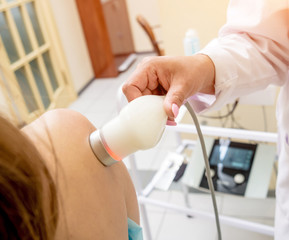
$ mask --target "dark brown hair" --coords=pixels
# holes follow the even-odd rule
[[[58,217],[58,206],[55,185],[47,169],[41,156],[35,147],[21,131],[4,118],[0,116],[0,239],[7,239],[12,240],[16,239],[27,240],[49,240],[54,238]]]

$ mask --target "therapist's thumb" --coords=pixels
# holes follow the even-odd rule
[[[179,110],[185,99],[184,94],[180,91],[176,89],[171,88],[168,92],[165,98],[164,103],[164,108],[169,118],[169,120],[172,120],[176,118],[178,114]]]

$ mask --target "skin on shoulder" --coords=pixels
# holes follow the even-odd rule
[[[90,135],[95,129],[95,128],[84,116],[77,112],[72,110],[64,109],[55,109],[57,110],[52,110],[45,113],[34,121],[21,129],[35,144],[38,149],[43,155],[45,159],[50,159],[54,155],[58,156],[58,153],[54,151],[59,151],[60,146],[65,149],[69,145],[80,144],[80,139],[77,137],[82,137],[82,142],[85,137]],[[78,149],[75,148],[70,150],[74,151]]]
[[[78,239],[97,239],[115,239],[127,239],[127,216],[139,224],[139,218],[138,205],[133,184],[125,165],[121,162],[115,164],[110,167],[104,167],[95,156],[90,147],[89,140],[89,135],[97,129],[91,124],[89,120],[79,113],[68,109],[56,109],[48,112],[21,130],[32,140],[44,158],[53,178],[54,178],[59,192],[61,209],[60,218],[60,228],[57,234],[57,239],[64,239],[62,228],[67,228],[69,236]]]

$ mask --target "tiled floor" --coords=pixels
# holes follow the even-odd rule
[[[185,213],[181,213],[160,207],[147,204],[146,206],[152,239],[155,240],[185,240],[190,239],[213,240],[217,239],[216,229],[214,219],[199,217],[188,218]],[[84,115],[98,128],[117,115],[118,109],[118,91],[121,85],[128,77],[135,68],[137,64],[143,56],[139,56],[136,62],[127,71],[112,79],[98,79],[94,81],[86,88],[75,102],[71,104],[70,108],[80,112]],[[257,222],[267,224],[272,226],[274,222],[274,211],[275,199],[270,198],[261,200],[255,199],[246,199],[239,197],[224,195],[217,195],[217,201],[220,214]],[[143,186],[153,174],[160,166],[169,151],[175,151],[177,144],[175,133],[166,131],[160,143],[153,149],[136,153],[136,163],[140,171],[138,175],[141,175]],[[265,240],[274,239],[272,237],[237,228],[221,223],[223,240],[237,240],[241,239],[256,240]],[[180,185],[176,184],[168,191],[155,190],[150,194],[150,198],[160,200],[166,203],[175,204],[182,207],[185,206],[183,194]],[[193,209],[213,213],[212,205],[210,195],[205,193],[196,192],[189,194],[189,201]],[[126,158],[124,161],[129,169],[132,168]],[[148,236],[144,228],[144,239],[149,240]]]

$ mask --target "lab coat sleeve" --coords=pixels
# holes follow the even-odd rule
[[[219,37],[210,42],[200,53],[208,55],[212,60],[215,66],[215,98],[209,97],[202,94],[197,94],[187,99],[198,113],[206,109],[217,110],[225,104],[234,100],[242,96],[265,88],[270,84],[282,85],[286,80],[288,76],[289,54],[289,17],[288,0],[232,0],[229,5],[227,13],[227,22],[222,28],[219,33]]]

